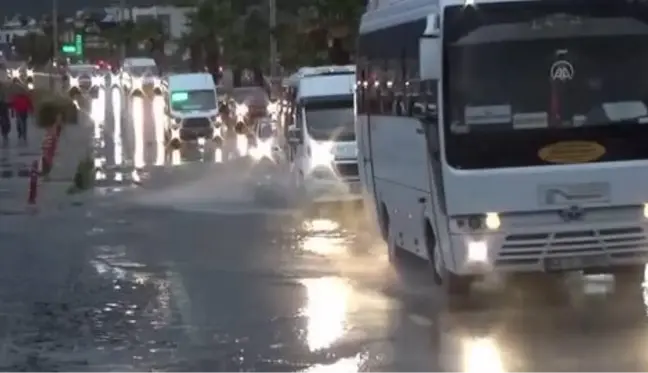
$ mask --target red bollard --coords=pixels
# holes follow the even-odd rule
[[[39,175],[38,166],[38,161],[33,161],[30,173],[29,183],[28,200],[28,205],[35,205],[37,197],[38,179]]]

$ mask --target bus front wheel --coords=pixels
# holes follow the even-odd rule
[[[439,244],[433,229],[428,220],[425,227],[426,241],[426,246],[435,284],[441,287],[446,297],[446,301],[449,309],[454,310],[466,309],[470,303],[471,288],[474,281],[474,276],[460,275],[454,273],[447,269]]]

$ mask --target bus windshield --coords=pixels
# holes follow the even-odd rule
[[[554,2],[525,3],[525,13],[516,13],[512,2],[510,15],[523,14],[528,19],[501,20],[488,25],[488,8],[477,10],[482,15],[473,22],[464,22],[464,33],[454,28],[444,46],[446,54],[445,125],[446,158],[450,166],[463,169],[536,166],[559,163],[575,163],[648,159],[648,24],[634,15],[611,12],[615,17],[556,11]],[[573,156],[574,162],[555,162],[540,154],[547,146],[568,141],[593,144],[602,151],[591,157]],[[499,12],[506,13],[506,4],[498,4]],[[532,7],[538,7],[535,15]]]
[[[355,139],[354,121],[353,102],[345,100],[332,100],[330,101],[318,101],[305,104],[304,111],[305,124],[311,137],[317,140],[328,140],[351,141]]]

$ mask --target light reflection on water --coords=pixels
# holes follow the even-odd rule
[[[151,325],[158,329],[170,325],[173,319],[172,316],[170,287],[167,279],[158,277],[142,270],[146,265],[133,261],[128,258],[128,249],[124,246],[106,246],[104,245],[95,247],[96,259],[91,261],[90,263],[98,274],[114,282],[116,291],[124,290],[122,286],[130,286],[132,290],[139,286],[150,285],[156,289],[156,296],[153,302],[148,303],[147,310],[147,318]]]
[[[305,286],[307,295],[306,305],[302,312],[307,319],[307,343],[310,350],[315,351],[328,348],[335,342],[343,336],[346,330],[348,299],[349,293],[351,292],[349,284],[340,278],[331,277],[327,278],[305,279],[300,282]]]

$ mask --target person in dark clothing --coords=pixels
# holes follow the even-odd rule
[[[3,139],[3,143],[7,144],[9,134],[11,129],[10,110],[9,103],[7,102],[7,98],[4,93],[0,93],[0,132]]]
[[[19,140],[27,141],[27,122],[29,114],[32,110],[32,102],[30,96],[25,92],[20,92],[12,98],[11,106],[16,114],[17,120],[17,124],[18,136]]]

